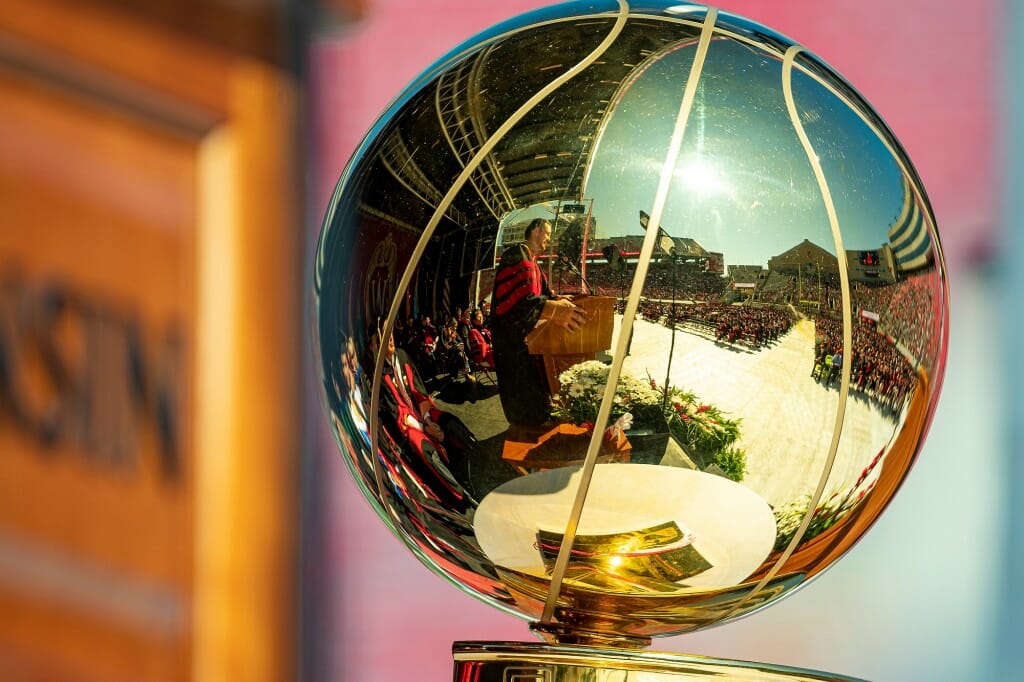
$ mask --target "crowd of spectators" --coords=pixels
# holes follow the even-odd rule
[[[933,295],[935,274],[930,272],[911,276],[897,283],[876,285],[854,282],[852,287],[855,318],[852,359],[842,357],[841,288],[838,275],[830,273],[814,279],[811,287],[795,276],[773,273],[760,283],[754,298],[759,304],[733,305],[722,303],[673,303],[645,290],[639,309],[644,318],[670,327],[676,325],[713,336],[717,341],[759,349],[769,346],[791,329],[799,308],[809,312],[816,325],[815,362],[813,375],[820,383],[829,384],[838,381],[844,360],[851,363],[851,388],[875,401],[892,415],[901,409],[917,384],[915,365],[897,345],[897,341],[915,359],[934,356],[939,337],[934,327],[938,304]],[[862,308],[880,315],[879,323],[855,316]]]
[[[938,313],[938,303],[933,296],[936,275],[933,270],[907,277],[896,283],[881,283],[851,282],[853,313],[864,310],[880,315],[880,328],[903,344],[914,357],[923,360],[934,356],[939,337],[934,328]],[[842,314],[842,291],[838,273],[817,271],[802,277],[792,273],[772,271],[758,281],[749,300],[774,307],[791,306],[811,315],[836,316]],[[672,267],[664,263],[654,263],[649,270],[642,295],[649,300],[715,303],[728,302],[728,279],[689,264]],[[635,263],[627,263],[624,268],[618,270],[605,263],[589,263],[587,277],[594,294],[621,298],[628,293],[635,271]],[[649,302],[647,316],[664,317],[668,312]]]
[[[790,305],[807,310],[828,313],[837,313],[841,311],[842,301],[840,278],[837,273],[816,273],[801,277],[787,272],[783,273],[772,271],[766,279],[760,282],[753,298],[762,303],[777,305]]]
[[[935,272],[931,272],[907,278],[893,287],[894,291],[889,304],[881,315],[880,326],[886,333],[899,341],[916,358],[925,363],[926,367],[930,370],[931,361],[937,354],[940,335],[936,327],[940,301],[933,295],[937,287]]]
[[[879,330],[899,342],[913,358],[930,369],[931,359],[936,356],[940,336],[935,325],[938,318],[940,302],[933,293],[938,289],[937,274],[933,269],[908,276],[897,283],[875,284],[852,282],[853,312],[866,311],[877,316]]]
[[[493,350],[491,346],[491,333],[486,323],[489,312],[489,303],[484,303],[481,307],[442,313],[440,326],[436,326],[430,314],[397,320],[394,333],[396,345],[410,355],[422,375],[430,380],[440,377],[455,380],[461,380],[474,384],[476,380],[475,373],[477,369],[489,369],[493,367]]]
[[[670,328],[677,326],[714,337],[719,342],[742,345],[754,350],[762,349],[774,343],[793,327],[794,313],[789,308],[751,305],[734,305],[719,303],[677,303],[674,307],[671,302],[654,299],[643,299],[640,304],[640,311],[645,319],[658,322]]]
[[[896,283],[869,283],[858,281],[851,282],[852,311],[855,316],[861,311],[866,311],[879,317],[878,324],[879,329],[899,342],[914,358],[925,363],[936,355],[939,336],[935,327],[939,303],[933,294],[937,287],[935,270],[909,276]],[[833,317],[842,314],[841,288],[838,276],[831,273],[822,275],[820,287],[817,278],[800,280],[797,276],[773,272],[759,287],[753,299],[761,302],[776,305],[790,304],[805,311]]]
[[[843,360],[851,363],[851,389],[866,395],[888,410],[899,411],[918,381],[914,364],[904,353],[922,362],[935,356],[940,337],[935,328],[939,302],[934,295],[937,274],[933,271],[913,275],[895,284],[851,282],[855,325],[853,332],[853,358],[842,358],[841,292],[838,275],[825,273],[808,281],[787,273],[771,273],[760,281],[751,301],[742,305],[726,304],[726,279],[690,266],[677,268],[673,285],[671,268],[658,264],[650,269],[638,312],[646,320],[715,337],[718,342],[739,345],[755,350],[772,345],[792,328],[800,309],[809,314],[816,328],[814,377],[827,385],[838,380]],[[414,359],[424,376],[475,382],[475,370],[493,367],[487,302],[477,308],[443,313],[439,325],[427,314],[398,321],[395,331],[396,343]],[[592,264],[586,273],[594,294],[616,296],[616,313],[622,313],[636,267],[631,263],[621,272],[605,264]],[[878,322],[856,315],[860,309],[879,316]]]
[[[839,380],[843,361],[851,363],[851,389],[871,398],[892,414],[899,413],[916,385],[917,377],[913,366],[888,337],[878,332],[874,325],[864,322],[855,322],[852,332],[853,358],[843,358],[843,326],[841,320],[820,315],[814,317],[815,329],[815,363],[811,374],[820,382],[828,385]],[[840,362],[835,362],[838,355]]]
[[[674,299],[682,301],[719,301],[725,292],[725,280],[720,276],[690,264],[676,265],[674,272],[672,265],[659,263],[649,268],[643,290],[643,295],[649,298],[669,300]],[[627,295],[635,274],[635,264],[628,264],[623,270],[617,270],[603,264],[589,264],[586,275],[594,294],[606,296],[622,296]]]

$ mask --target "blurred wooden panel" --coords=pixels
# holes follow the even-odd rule
[[[289,13],[299,4],[286,0],[47,0],[46,6],[73,14],[86,23],[96,22],[111,27],[117,24],[137,25],[144,24],[151,30],[158,28],[163,33],[187,39],[194,44],[201,43],[236,55],[285,66],[289,51],[294,47],[289,29]],[[52,11],[46,9],[38,12],[31,9],[19,8],[25,14],[16,21],[32,22]],[[66,40],[72,49],[82,42],[81,37],[68,32],[56,36]],[[130,50],[146,50],[142,45],[130,45]],[[113,55],[118,53],[107,45]],[[139,65],[125,65],[130,69]]]
[[[294,676],[296,484],[299,463],[297,349],[301,319],[300,221],[296,209],[296,90],[288,72],[248,53],[203,43],[135,16],[91,4],[8,2],[0,21],[0,391],[0,680],[285,680]]]
[[[70,658],[111,673],[129,650],[133,670],[183,671],[190,638],[192,453],[188,445],[188,338],[193,337],[192,269],[194,154],[188,139],[176,139],[40,88],[0,70],[0,129],[18,132],[0,147],[0,197],[7,229],[0,230],[0,344],[6,376],[0,424],[0,522],[0,610],[14,617],[0,620],[0,631],[27,651],[65,650]],[[161,419],[171,432],[161,439]],[[132,646],[111,646],[122,639]]]

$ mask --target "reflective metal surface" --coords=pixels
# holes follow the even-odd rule
[[[809,670],[749,662],[725,660],[703,657],[653,653],[620,653],[592,648],[474,642],[457,642],[453,647],[455,662],[455,680],[462,682],[635,682],[680,682],[696,680],[712,680],[736,682],[857,682],[853,679]]]
[[[568,3],[519,17],[475,38],[423,73],[376,123],[339,181],[321,233],[314,286],[318,346],[327,406],[341,452],[380,518],[428,565],[475,596],[534,622],[534,631],[553,641],[643,646],[651,637],[689,631],[747,614],[806,582],[843,554],[875,520],[908,473],[935,407],[947,348],[947,287],[932,211],[915,170],[888,128],[853,88],[814,55],[748,20],[694,4],[603,2]]]

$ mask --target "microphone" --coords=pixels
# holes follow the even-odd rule
[[[584,286],[585,286],[588,293],[592,291],[592,287],[575,263],[565,255],[560,253],[557,257],[560,263],[567,268],[574,274],[579,277]]]

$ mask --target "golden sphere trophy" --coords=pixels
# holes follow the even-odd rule
[[[429,567],[484,602],[527,619],[542,644],[463,642],[454,644],[456,681],[500,682],[844,679],[832,675],[754,663],[642,652],[653,638],[684,633],[745,616],[803,585],[844,554],[873,523],[904,479],[919,449],[937,402],[947,344],[947,285],[932,211],[917,174],[896,138],[865,100],[824,62],[789,39],[746,19],[692,3],[604,1],[562,3],[502,23],[460,46],[409,84],[369,132],[337,184],[323,227],[313,276],[317,340],[329,417],[344,458],[363,492],[385,524]]]

